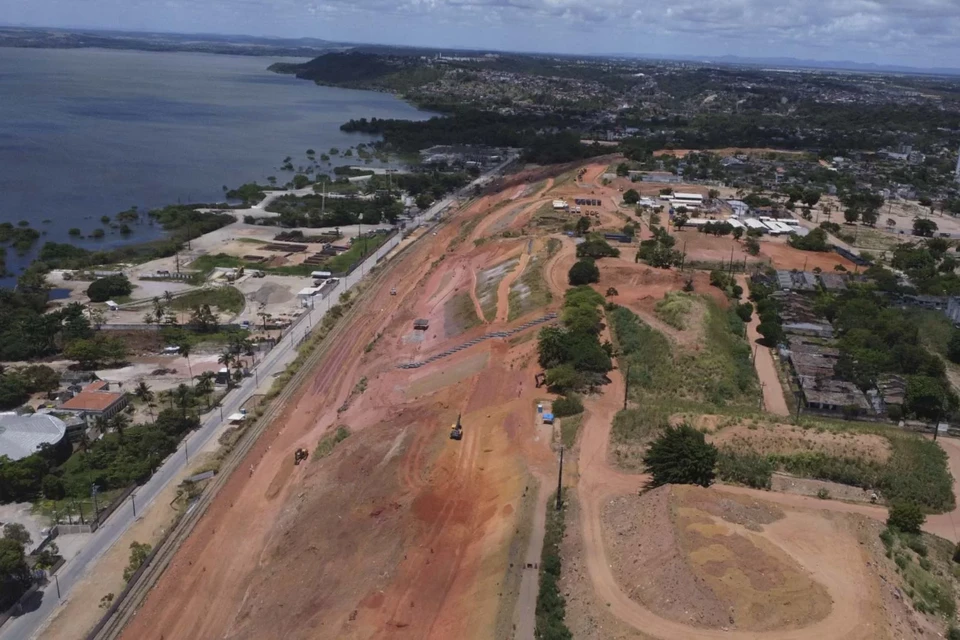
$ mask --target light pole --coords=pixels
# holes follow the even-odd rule
[[[360,241],[362,237],[362,225],[363,215],[361,212],[358,216],[358,236],[357,240]],[[364,256],[362,252],[360,260],[361,276],[363,278],[363,268]],[[365,248],[365,242],[364,244],[364,250]]]
[[[189,461],[188,444],[188,439],[184,438],[184,443],[185,461],[187,462]]]
[[[61,591],[60,591],[58,575],[54,574],[55,581],[58,599],[59,600],[61,600]]]
[[[562,498],[561,494],[562,486],[562,478],[563,456],[564,448],[561,444],[560,451],[557,492],[556,507],[557,511],[561,510],[562,506]]]
[[[130,495],[133,513],[133,517],[136,518],[135,492],[130,494],[132,495]]]

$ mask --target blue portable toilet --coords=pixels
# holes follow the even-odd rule
[[[554,417],[552,413],[544,413],[543,416],[543,420],[545,424],[553,424],[554,422]]]

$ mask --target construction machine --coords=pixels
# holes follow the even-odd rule
[[[457,440],[462,440],[463,431],[461,423],[461,416],[462,415],[458,414],[457,422],[452,428],[450,435],[450,439]]]
[[[295,466],[299,465],[303,461],[307,459],[309,454],[306,448],[299,448],[295,451],[294,462]]]

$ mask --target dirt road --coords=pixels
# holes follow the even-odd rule
[[[759,333],[757,328],[760,323],[759,315],[755,311],[747,324],[747,338],[755,353],[754,360],[757,375],[761,385],[764,408],[768,413],[789,417],[790,413],[772,354],[771,349],[759,343],[762,337]],[[736,279],[744,291],[742,301],[747,301],[749,294],[748,282],[745,275],[741,275]]]

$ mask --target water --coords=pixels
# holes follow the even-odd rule
[[[25,220],[45,234],[36,247],[48,240],[68,242],[89,248],[106,248],[159,237],[158,228],[140,224],[127,239],[108,229],[103,240],[69,238],[67,229],[78,226],[85,235],[101,225],[100,218],[136,205],[143,209],[174,203],[222,200],[222,188],[275,175],[282,184],[293,174],[278,170],[285,156],[293,156],[293,165],[306,164],[305,150],[312,147],[318,155],[333,147],[343,149],[375,138],[338,131],[340,124],[354,117],[421,119],[431,116],[387,94],[322,87],[265,70],[276,58],[99,50],[0,49],[0,222]],[[32,258],[7,249],[7,270],[18,273]]]

